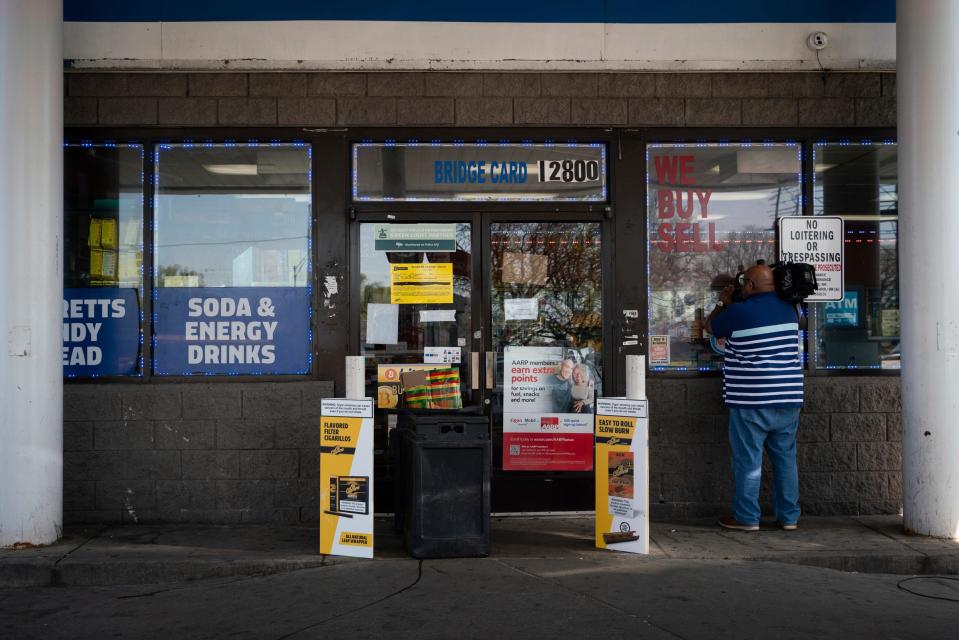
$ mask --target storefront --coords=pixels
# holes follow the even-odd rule
[[[841,215],[845,218],[846,294],[841,302],[809,305],[807,400],[800,453],[807,513],[898,511],[898,280],[895,130],[872,128],[515,127],[69,128],[66,161],[64,349],[67,514],[73,520],[313,521],[316,514],[316,421],[320,397],[342,393],[344,356],[366,355],[367,393],[376,399],[377,513],[391,510],[389,439],[398,407],[478,407],[492,419],[494,512],[589,511],[593,501],[591,416],[593,395],[622,393],[625,354],[648,356],[651,421],[651,499],[654,518],[721,511],[730,491],[718,370],[722,359],[701,325],[718,292],[745,265],[776,258],[776,220],[783,216]],[[424,385],[442,388],[430,404],[415,392]],[[89,77],[78,73],[67,78],[80,87]]]
[[[646,355],[650,422],[650,514],[654,519],[712,515],[727,509],[731,491],[719,355],[702,322],[720,288],[753,260],[776,258],[780,219],[808,217],[790,250],[820,257],[840,298],[808,305],[804,407],[798,445],[803,512],[810,514],[897,513],[916,531],[954,536],[954,495],[947,457],[957,439],[947,382],[957,343],[946,279],[953,222],[935,199],[948,192],[954,152],[945,134],[954,103],[949,77],[924,73],[950,54],[946,2],[921,12],[893,1],[756,5],[748,2],[526,4],[514,6],[233,2],[229,5],[38,0],[13,6],[3,27],[10,70],[3,90],[6,290],[0,310],[0,329],[7,338],[3,479],[25,490],[0,506],[3,528],[31,542],[54,540],[64,521],[316,522],[319,398],[344,394],[344,357],[365,356],[367,393],[377,400],[376,463],[379,482],[389,482],[391,406],[434,401],[404,387],[438,387],[438,401],[488,413],[494,441],[494,511],[569,511],[591,507],[584,432],[591,394],[623,394],[625,355]],[[899,234],[900,179],[908,232]],[[900,363],[908,380],[900,401]]]

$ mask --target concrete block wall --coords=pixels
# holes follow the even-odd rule
[[[319,399],[333,395],[331,382],[183,383],[146,384],[69,384],[65,386],[64,427],[64,504],[66,522],[277,522],[315,524],[318,516],[318,435]],[[806,403],[801,414],[798,453],[802,510],[811,515],[898,513],[901,505],[901,447],[900,390],[898,378],[813,377],[806,380]],[[651,512],[654,519],[665,520],[713,516],[728,510],[733,496],[725,411],[722,403],[720,379],[651,379],[647,382],[650,401]],[[764,476],[763,497],[769,514],[769,468]]]
[[[315,524],[318,520],[319,399],[333,395],[333,382],[303,382],[103,384],[66,384],[64,391],[64,514],[66,522],[274,522]]]
[[[798,436],[798,459],[802,510],[807,515],[871,514],[898,513],[901,507],[901,456],[900,379],[885,377],[807,377],[805,386],[806,400],[801,415]],[[729,511],[732,500],[732,481],[727,425],[728,414],[722,403],[721,379],[652,379],[648,380],[647,394],[650,400],[650,502],[653,519],[677,519],[712,516]],[[771,516],[769,482],[771,470],[766,466],[762,491],[765,513]]]
[[[564,126],[896,126],[895,73],[508,73],[456,72],[132,73],[68,72],[66,78],[65,120],[67,125],[142,126]]]

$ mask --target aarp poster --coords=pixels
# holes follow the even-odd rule
[[[503,470],[546,470],[587,471],[593,468],[592,436],[595,395],[600,382],[594,365],[583,351],[558,347],[508,347],[504,354]]]

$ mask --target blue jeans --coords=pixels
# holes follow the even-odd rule
[[[734,480],[734,492],[733,509],[735,518],[741,523],[752,525],[759,523],[760,515],[759,498],[763,449],[767,451],[773,466],[773,503],[777,521],[783,524],[795,524],[801,515],[798,503],[798,473],[796,459],[796,437],[800,407],[791,407],[747,408],[730,407],[729,432]]]

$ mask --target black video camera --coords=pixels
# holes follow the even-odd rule
[[[818,286],[814,267],[808,263],[776,262],[769,266],[773,273],[776,294],[782,299],[794,305],[804,302],[806,298],[817,290]],[[743,298],[744,271],[740,271],[736,276],[732,298],[733,302],[741,302]],[[766,264],[764,260],[757,260],[756,265]]]

